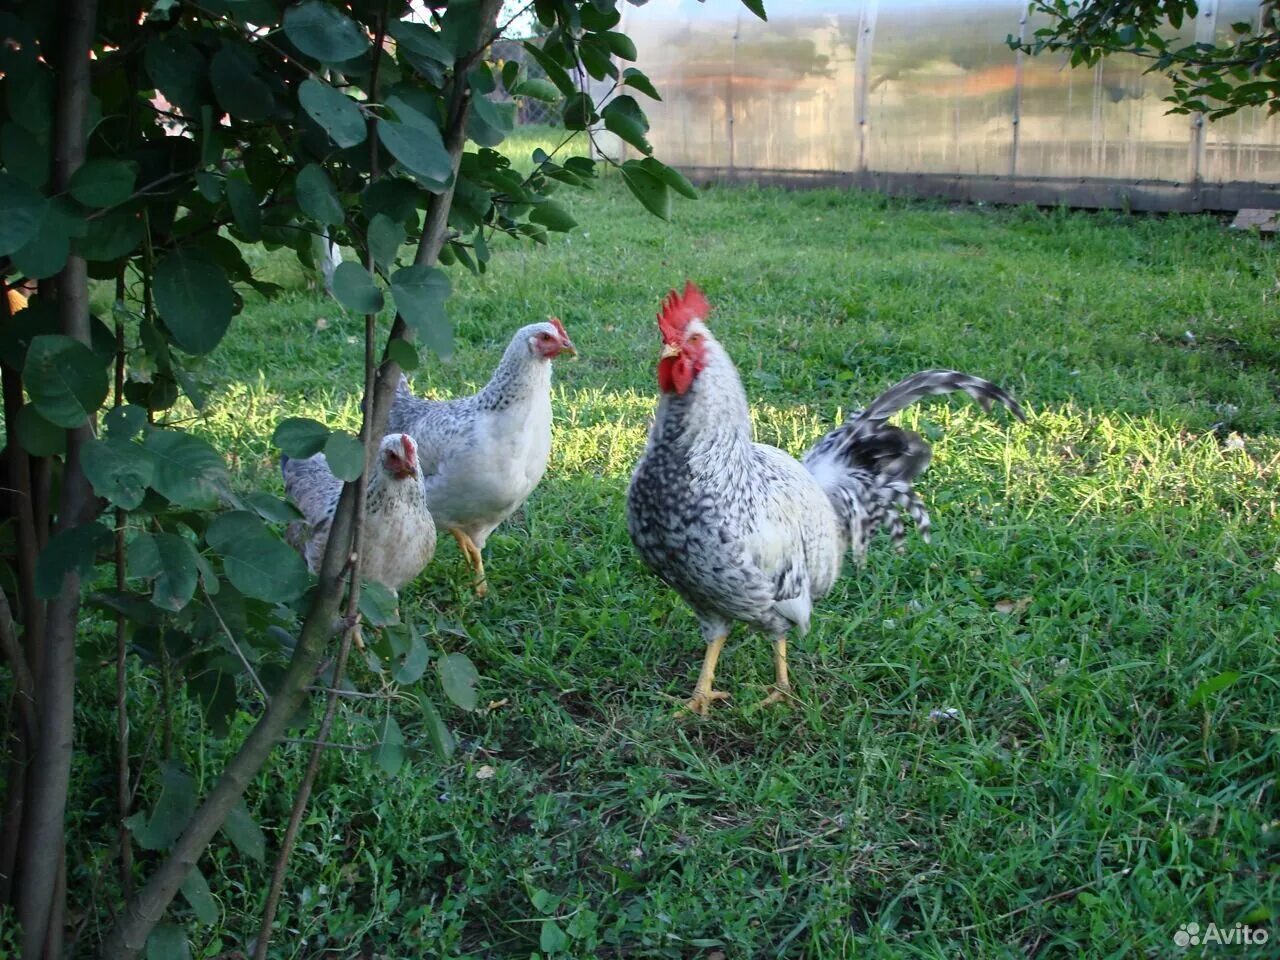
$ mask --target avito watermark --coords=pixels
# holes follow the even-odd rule
[[[1175,945],[1182,947],[1206,945],[1210,944],[1228,946],[1259,946],[1268,942],[1271,933],[1264,927],[1253,927],[1239,923],[1230,926],[1222,927],[1213,922],[1202,928],[1198,922],[1188,922],[1180,925],[1172,938]]]

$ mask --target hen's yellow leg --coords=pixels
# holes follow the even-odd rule
[[[774,652],[776,680],[771,692],[760,705],[764,706],[792,699],[786,656],[786,635],[774,639]]]
[[[705,656],[692,698],[685,705],[685,709],[703,716],[707,715],[714,700],[727,699],[730,694],[712,689],[716,664],[728,634],[726,632],[715,637],[708,642]]]
[[[488,589],[481,552],[466,533],[453,527],[451,532],[475,574],[475,591],[478,597],[485,598]]]

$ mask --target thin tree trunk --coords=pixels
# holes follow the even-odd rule
[[[120,849],[120,879],[122,894],[127,899],[133,893],[133,852],[131,834],[124,822],[131,812],[128,692],[127,653],[127,619],[121,610],[116,615],[116,632],[117,790],[118,833]],[[126,545],[125,538],[127,513],[118,507],[115,511],[114,549],[115,588],[122,593],[126,590]],[[127,358],[124,321],[117,315],[115,327],[116,350],[114,376],[114,407],[120,407],[124,401],[125,370]],[[118,303],[124,303],[126,293],[124,267],[117,276],[116,297]]]
[[[342,600],[345,567],[353,540],[356,512],[356,483],[346,483],[340,496],[318,578],[320,582],[290,664],[268,707],[168,855],[146,884],[129,900],[103,945],[102,960],[130,960],[144,948],[148,935],[161,918],[183,881],[252,779],[259,772],[308,695],[307,688],[315,676]],[[474,53],[457,64],[455,89],[445,143],[451,155],[455,179],[465,141],[465,123],[470,101],[464,77],[466,70],[491,41],[502,0],[482,0]],[[415,262],[434,265],[447,233],[447,216],[453,193],[452,186],[444,193],[431,197]],[[372,403],[365,401],[372,414],[372,436],[382,436],[400,368],[388,358],[381,365]],[[390,337],[402,337],[406,328],[402,318],[397,317]]]
[[[23,956],[28,960],[52,957],[44,952],[47,946],[60,947],[62,922],[66,885],[59,882],[72,754],[75,681],[75,636],[80,603],[80,576],[72,571],[64,578],[60,592],[49,604],[38,685],[38,721],[41,733],[33,752],[28,795],[19,854],[22,882],[19,888],[17,918],[22,927]],[[96,0],[61,0],[58,13],[61,28],[54,123],[52,190],[63,192],[85,156],[85,124],[90,93],[89,57],[96,21]],[[91,518],[99,508],[79,462],[82,445],[92,437],[92,425],[88,423],[67,432],[67,450],[56,529],[66,530]],[[83,258],[72,254],[57,278],[58,331],[86,345],[90,344],[87,264]]]

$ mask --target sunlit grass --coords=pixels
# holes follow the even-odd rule
[[[1167,956],[1179,922],[1274,924],[1276,809],[1280,414],[1276,247],[1205,218],[1141,218],[1057,211],[961,209],[843,193],[710,189],[666,224],[646,216],[614,177],[587,193],[561,192],[582,228],[539,249],[499,240],[485,276],[452,270],[456,358],[414,372],[417,391],[447,397],[479,388],[516,327],[554,313],[563,318],[582,356],[555,368],[556,441],[546,481],[487,548],[491,597],[475,601],[451,540],[408,595],[403,609],[480,665],[487,713],[449,715],[463,745],[455,761],[440,767],[425,752],[393,782],[346,750],[328,757],[282,910],[281,957],[354,954],[365,937],[379,956],[530,956],[554,918],[573,956],[764,956]],[[914,407],[903,419],[934,441],[936,458],[921,487],[935,519],[934,545],[873,550],[865,570],[850,568],[791,652],[800,703],[792,710],[753,711],[772,672],[767,643],[735,634],[720,669],[733,701],[704,722],[674,721],[671,707],[691,687],[702,650],[692,615],[637,562],[624,530],[624,489],[652,413],[657,340],[652,318],[661,294],[689,276],[703,285],[716,309],[712,324],[743,370],[759,437],[795,453],[894,380],[924,367],[951,366],[1007,385],[1030,411],[1024,426],[955,398]],[[269,436],[280,417],[305,414],[353,430],[358,424],[358,323],[322,297],[294,288],[271,304],[255,300],[209,363],[211,402],[192,426],[226,451],[240,485],[280,488]],[[266,883],[262,870],[222,851],[214,884],[226,912],[219,950],[245,946]],[[249,797],[272,836],[281,829],[300,756],[292,747]],[[1197,685],[1229,670],[1242,676],[1222,692],[1196,703]],[[334,739],[368,743],[376,734],[349,715]],[[411,740],[424,737],[414,705],[394,707]]]

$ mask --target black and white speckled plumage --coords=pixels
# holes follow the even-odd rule
[[[439,528],[461,530],[481,550],[492,531],[523,504],[545,473],[551,446],[551,360],[534,350],[534,338],[547,332],[558,335],[556,327],[547,322],[523,326],[513,337],[488,384],[477,394],[444,402],[415,399],[403,377],[398,385],[389,416],[388,429],[406,432],[417,441],[429,508]]]
[[[401,436],[398,431],[383,438],[367,487],[362,569],[364,580],[380,583],[397,591],[415,578],[432,559],[436,543],[436,528],[427,506],[420,464],[413,475],[399,479],[386,469],[383,457],[388,450],[400,450]],[[327,537],[344,483],[332,474],[323,453],[302,460],[281,456],[281,469],[286,491],[305,519],[290,526],[286,537],[302,554],[312,572],[318,571],[327,543]]]
[[[686,394],[662,394],[647,447],[634,472],[628,495],[628,527],[642,560],[692,606],[708,639],[724,634],[734,620],[774,636],[807,629],[813,603],[828,593],[840,569],[844,552],[851,547],[860,555],[873,531],[882,526],[900,538],[904,508],[927,530],[928,517],[910,484],[929,463],[929,448],[919,435],[885,424],[886,418],[923,396],[963,389],[989,409],[995,399],[1022,416],[1010,395],[989,382],[950,371],[929,371],[904,380],[817,443],[801,464],[775,447],[753,443],[747,399],[731,359],[699,319],[686,332],[705,336],[706,362]]]

